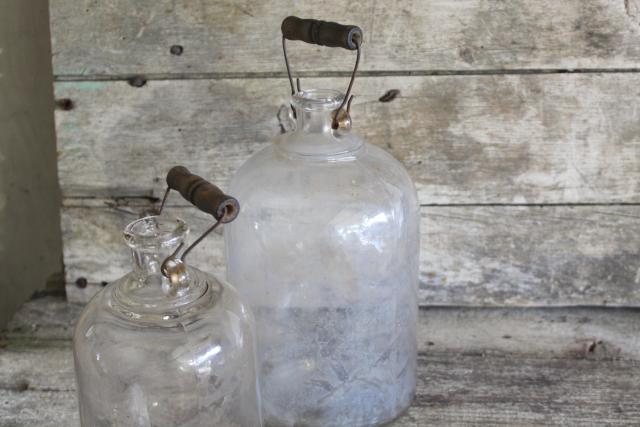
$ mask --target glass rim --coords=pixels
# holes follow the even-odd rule
[[[340,106],[344,98],[344,94],[340,91],[331,89],[310,89],[306,90],[303,90],[292,95],[292,103],[306,110],[314,110],[335,109]]]
[[[127,245],[134,249],[155,248],[162,247],[175,246],[184,240],[190,230],[185,221],[179,218],[171,218],[155,215],[150,215],[135,220],[129,223],[124,229],[124,239]],[[155,221],[157,232],[147,234],[143,233],[146,229],[139,229],[141,224],[148,224]]]

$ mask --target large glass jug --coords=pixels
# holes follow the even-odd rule
[[[374,426],[390,421],[411,404],[416,382],[416,335],[419,235],[419,207],[414,187],[404,167],[384,150],[364,142],[342,125],[350,120],[344,108],[344,94],[329,90],[295,90],[291,100],[296,118],[295,130],[276,137],[272,144],[254,155],[241,167],[233,179],[230,188],[243,206],[243,214],[233,223],[225,226],[228,278],[251,306],[256,317],[258,344],[258,362],[265,424],[269,426]]]
[[[184,242],[189,228],[182,220],[159,216],[150,216],[131,222],[124,231],[125,240],[133,255],[133,271],[102,289],[88,304],[81,315],[74,334],[74,353],[80,409],[81,425],[87,427],[104,426],[169,427],[182,426],[259,427],[261,423],[255,364],[254,335],[254,322],[249,310],[244,306],[235,290],[224,281],[185,264],[184,257],[175,257]],[[216,218],[224,223],[237,214],[237,205],[221,204],[224,213]],[[211,197],[199,197],[212,188],[206,181],[190,195],[211,204]],[[203,183],[201,179],[191,179],[190,183]],[[178,168],[183,177],[195,177],[186,174]]]

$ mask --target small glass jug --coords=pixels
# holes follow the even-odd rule
[[[236,292],[228,283],[185,264],[184,258],[193,245],[178,258],[177,253],[183,246],[189,227],[181,220],[158,215],[137,219],[124,229],[125,240],[133,255],[133,271],[102,289],[86,306],[76,326],[74,337],[74,355],[79,397],[81,425],[86,427],[105,426],[167,427],[186,426],[252,427],[261,425],[260,402],[257,385],[253,317]],[[218,224],[233,220],[238,212],[237,200],[225,195],[216,187],[180,167],[172,168],[167,178],[169,188],[176,189],[202,210],[213,214]]]
[[[228,277],[251,306],[257,320],[258,360],[265,423],[269,426],[352,427],[381,425],[392,420],[410,405],[416,384],[417,345],[416,340],[419,235],[419,207],[414,187],[404,167],[384,150],[366,143],[350,132],[349,97],[353,76],[346,95],[330,90],[302,90],[295,88],[289,71],[296,130],[277,136],[273,143],[247,160],[234,177],[230,189],[243,204],[243,215],[225,229]],[[289,39],[356,50],[359,58],[362,33],[358,27],[289,17],[282,23],[283,43]]]

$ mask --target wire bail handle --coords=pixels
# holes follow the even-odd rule
[[[311,19],[303,19],[293,16],[289,16],[283,20],[281,27],[283,53],[292,95],[300,91],[300,79],[296,78],[296,86],[294,86],[286,49],[286,40],[299,40],[307,43],[330,47],[341,47],[345,49],[357,51],[356,60],[347,90],[340,106],[333,112],[332,129],[350,130],[351,126],[350,109],[353,98],[351,92],[361,56],[361,46],[363,38],[363,32],[358,26],[350,25],[344,25],[334,22]]]
[[[168,173],[166,178],[167,186],[157,215],[161,214],[170,191],[175,189],[188,201],[202,211],[210,214],[216,219],[215,223],[182,252],[182,255],[178,255],[184,245],[183,241],[171,255],[164,260],[161,266],[161,273],[173,283],[178,283],[185,273],[185,266],[184,261],[189,252],[197,246],[201,241],[221,224],[231,222],[238,216],[240,208],[238,201],[234,198],[225,194],[216,186],[197,175],[193,174],[184,166],[174,166]]]

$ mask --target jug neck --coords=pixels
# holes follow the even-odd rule
[[[295,93],[292,98],[292,104],[296,112],[296,132],[312,133],[319,134],[326,134],[329,136],[333,134],[332,125],[334,111],[339,107],[343,99],[343,95],[339,92],[331,90],[323,90],[314,89]]]
[[[150,216],[136,220],[124,229],[125,241],[132,250],[134,271],[116,282],[115,286],[105,289],[105,297],[109,306],[113,312],[130,320],[144,322],[159,322],[166,326],[178,326],[177,319],[184,318],[198,312],[213,303],[214,299],[219,297],[222,288],[215,286],[216,280],[195,269],[186,267],[180,270],[180,274],[171,274],[171,280],[165,277],[161,271],[163,262],[174,253],[184,241],[188,232],[188,226],[180,219],[173,220],[158,216]]]
[[[292,96],[291,103],[295,111],[295,130],[281,135],[277,140],[277,146],[285,152],[318,160],[344,160],[353,158],[354,153],[360,149],[363,141],[351,133],[332,129],[333,115],[344,99],[344,95],[338,91],[322,89],[312,89],[299,92]]]
[[[178,247],[184,242],[189,230],[185,222],[179,219],[173,220],[157,216],[149,216],[137,220],[129,224],[124,231],[125,240],[132,252],[133,270],[140,287],[159,287],[162,294],[175,293],[176,284],[172,284],[162,273],[161,268],[164,261],[173,254]],[[180,284],[180,288],[188,287],[189,281],[187,277]]]

